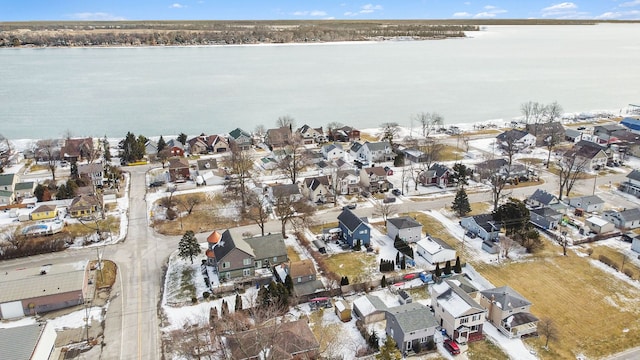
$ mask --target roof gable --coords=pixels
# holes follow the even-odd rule
[[[230,230],[225,230],[222,234],[220,241],[215,245],[213,249],[216,259],[220,261],[231,252],[235,249],[242,251],[251,256],[255,258],[255,256],[251,247],[248,243],[236,235],[233,235]]]
[[[344,209],[338,217],[339,222],[345,226],[345,227],[351,231],[355,231],[357,228],[366,223],[349,209]]]
[[[414,303],[410,303],[391,308],[387,310],[388,316],[394,318],[402,330],[405,334],[429,328],[436,327],[438,324],[435,317],[426,306],[419,303]]]
[[[511,310],[531,305],[531,303],[514,289],[508,286],[505,286],[497,288],[481,291],[482,296],[492,300],[503,310]]]
[[[412,218],[407,216],[402,216],[404,217],[391,218],[387,219],[388,222],[392,224],[398,229],[418,228],[416,227],[422,228],[423,225]]]

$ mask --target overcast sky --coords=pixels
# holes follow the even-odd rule
[[[109,0],[0,0],[0,21],[58,20],[243,20],[314,19],[512,19],[540,18],[547,19],[640,19],[640,0],[582,0],[567,2],[532,0],[463,1],[457,0],[387,0],[371,2],[321,0]]]

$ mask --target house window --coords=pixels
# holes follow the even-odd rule
[[[479,327],[478,325],[474,325],[470,327],[470,329],[473,333],[473,331],[477,331]]]
[[[251,265],[251,259],[249,258],[245,258],[243,261],[243,265]]]
[[[223,262],[222,267],[224,269],[229,268],[230,266],[230,262]]]
[[[463,318],[461,318],[460,321],[461,324],[467,323],[469,322],[469,318],[467,317]]]
[[[302,282],[302,278],[300,277],[298,277],[297,280],[298,283],[301,283]]]
[[[251,275],[251,269],[243,269],[243,276],[247,276]]]
[[[277,260],[278,258],[274,256],[273,258],[273,262],[276,263],[277,263]]]

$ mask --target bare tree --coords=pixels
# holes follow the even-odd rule
[[[547,148],[548,152],[546,167],[548,169],[550,165],[550,157],[553,150],[562,140],[564,136],[564,134],[558,134],[557,132],[553,132],[547,136],[544,140],[545,147]]]
[[[423,164],[426,169],[428,169],[434,163],[440,160],[441,156],[444,146],[440,141],[434,138],[429,138],[417,147],[424,154],[425,158]]]
[[[555,101],[545,106],[544,114],[546,118],[546,122],[550,123],[556,121],[562,115],[563,109],[561,105],[559,105],[557,101]]]
[[[492,197],[493,211],[496,211],[501,201],[506,198],[509,197],[510,193],[503,193],[504,188],[507,183],[506,177],[502,175],[498,174],[493,174],[489,179],[491,190]]]
[[[170,157],[171,157],[171,153],[170,149],[163,149],[157,153],[157,158],[159,162],[161,162],[163,169],[165,166],[165,165]]]
[[[56,168],[56,163],[60,157],[60,149],[58,145],[58,141],[53,139],[46,139],[37,141],[37,145],[38,156],[43,159],[46,159],[48,167],[52,175],[53,181],[55,184],[56,176],[55,178]]]
[[[294,185],[298,179],[299,174],[307,165],[307,154],[302,144],[302,142],[299,136],[293,136],[284,147],[285,155],[277,162],[277,167],[286,177],[290,179]]]
[[[529,123],[533,116],[534,108],[534,102],[530,101],[527,102],[522,104],[521,103],[520,109],[521,113],[524,117],[524,123],[527,124]]]
[[[260,124],[256,126],[254,130],[254,135],[258,136],[261,140],[265,138],[264,137],[266,133],[266,129],[264,125],[262,124]]]
[[[248,185],[252,181],[253,171],[253,161],[248,153],[237,146],[233,145],[231,147],[230,156],[225,159],[224,164],[229,170],[229,174],[225,183],[226,188],[229,193],[234,195],[241,203],[240,207],[242,214],[246,213]]]
[[[266,197],[260,190],[259,192],[253,191],[249,191],[247,195],[247,201],[250,206],[245,216],[249,219],[253,221],[260,227],[262,236],[266,235],[265,234],[265,223],[269,221],[269,213],[266,207]]]
[[[330,131],[341,128],[345,125],[341,123],[336,121],[335,121],[327,123],[327,127],[328,131]]]
[[[413,119],[417,121],[421,125],[422,133],[423,137],[429,137],[430,133],[438,127],[442,125],[445,119],[438,113],[434,112],[422,112],[413,116]]]
[[[563,190],[567,191],[564,195],[568,196],[575,183],[584,172],[588,163],[588,159],[579,156],[575,150],[571,150],[564,153],[558,164],[559,199],[562,200],[563,196]]]
[[[295,127],[295,120],[292,116],[288,115],[284,115],[279,117],[276,122],[276,126],[279,127],[288,127],[292,128]]]
[[[303,200],[303,201],[294,202],[293,206],[295,210],[295,217],[291,218],[291,222],[295,231],[302,231],[306,228],[313,226],[317,223],[316,216],[316,210],[315,206],[308,202]]]
[[[178,200],[178,204],[182,207],[184,208],[188,215],[190,215],[195,207],[200,204],[204,201],[202,196],[200,195],[202,194],[187,194]]]
[[[501,237],[499,244],[500,249],[504,258],[508,258],[509,252],[514,248],[515,242],[510,236],[506,236],[502,238]]]
[[[382,217],[382,218],[385,223],[385,227],[387,218],[396,212],[395,206],[390,203],[386,203],[382,200],[377,200],[374,205],[373,214],[373,215]]]
[[[296,213],[296,207],[295,209],[296,202],[293,197],[288,194],[281,194],[279,195],[274,195],[273,204],[273,211],[276,216],[281,223],[281,230],[282,234],[286,239],[286,225],[295,217]]]
[[[545,337],[545,348],[548,348],[549,341],[555,341],[559,340],[559,332],[557,328],[553,319],[546,317],[540,319],[537,325],[537,330],[539,334]]]
[[[513,160],[514,155],[518,153],[522,149],[518,143],[518,139],[514,131],[516,130],[511,130],[503,133],[500,139],[500,147],[506,156],[507,158],[509,169],[510,170]]]

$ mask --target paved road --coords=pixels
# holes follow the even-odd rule
[[[113,260],[119,267],[119,277],[112,292],[112,298],[105,321],[105,345],[101,358],[106,359],[161,359],[161,341],[157,311],[159,304],[163,268],[169,254],[177,248],[179,236],[170,237],[157,234],[147,224],[147,205],[145,199],[145,173],[149,166],[127,168],[131,175],[129,222],[127,237],[124,242],[107,247],[102,258]],[[70,262],[95,258],[95,249],[81,249],[52,254],[47,254],[0,262],[0,270],[24,267],[34,267],[53,262]],[[398,212],[416,211],[440,208],[451,205],[453,195],[414,203],[409,201],[396,205]],[[556,177],[550,173],[544,172],[540,175],[546,180],[540,187],[553,193],[557,191]],[[340,208],[317,215],[317,222],[335,222]],[[596,178],[597,186],[619,182],[624,179],[624,174]],[[576,191],[585,194],[591,194],[594,180],[587,180],[576,183]],[[468,195],[471,202],[491,201],[491,192],[481,192]],[[532,193],[534,188],[526,187],[511,190],[511,195],[522,198]],[[354,211],[361,216],[372,216],[373,207],[359,207]],[[266,226],[266,232],[280,232],[279,221],[271,221]],[[244,226],[243,231],[249,231],[255,234],[260,233],[257,225]],[[617,360],[624,360],[638,357],[631,356],[611,358]],[[208,233],[198,237],[201,241]],[[604,191],[603,196],[612,196]]]

